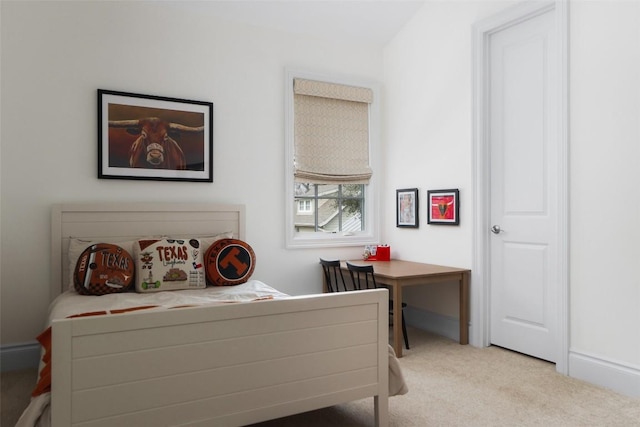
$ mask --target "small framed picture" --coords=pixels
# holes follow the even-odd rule
[[[401,189],[397,190],[397,195],[396,202],[397,206],[396,210],[397,218],[397,227],[419,228],[419,211],[418,188],[413,188],[411,189]]]
[[[111,91],[98,89],[98,179],[128,179],[170,181],[194,181],[213,182],[213,104],[208,102]]]
[[[459,189],[449,189],[447,190],[429,190],[427,194],[428,202],[428,224],[459,225]]]

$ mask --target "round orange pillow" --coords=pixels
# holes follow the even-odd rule
[[[244,283],[250,278],[255,268],[256,257],[254,252],[250,245],[243,241],[235,239],[222,239],[213,243],[206,252],[204,258],[206,277],[209,284],[216,286],[226,286]]]
[[[133,258],[126,250],[117,245],[105,243],[97,243],[86,248],[79,257],[74,270],[74,287],[77,292],[84,295],[101,295],[127,291],[133,283],[135,268]]]

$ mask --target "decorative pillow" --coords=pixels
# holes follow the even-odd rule
[[[69,281],[68,286],[70,290],[74,290],[74,281],[73,272],[79,257],[84,250],[89,246],[100,243],[110,243],[120,246],[132,255],[135,253],[134,246],[138,240],[143,240],[160,239],[168,236],[153,235],[155,236],[140,236],[133,240],[111,239],[97,240],[77,238],[70,238],[68,251],[69,267]],[[233,232],[230,231],[213,235],[196,236],[201,240],[201,253],[204,254],[211,244],[223,238],[233,238]]]
[[[136,292],[148,292],[185,289],[198,289],[206,287],[200,239],[192,239],[164,238],[162,239],[138,240],[134,246],[136,265]]]
[[[127,291],[133,283],[134,277],[134,262],[129,252],[117,245],[106,243],[98,243],[87,247],[78,258],[73,274],[75,290],[82,295],[101,295]]]
[[[73,290],[75,286],[74,281],[74,269],[82,252],[88,247],[96,244],[105,243],[113,244],[121,247],[130,254],[134,253],[133,247],[136,240],[128,240],[108,239],[95,241],[90,239],[70,238],[68,251],[69,267],[69,289]]]
[[[209,284],[217,286],[225,286],[241,284],[249,280],[255,268],[256,257],[254,252],[250,245],[243,241],[235,239],[222,239],[212,244],[206,253],[204,258],[207,280]]]

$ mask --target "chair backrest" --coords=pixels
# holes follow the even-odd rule
[[[347,262],[347,266],[355,289],[359,290],[372,289],[376,289],[377,285],[374,274],[374,269],[372,265],[368,265],[362,266],[354,265]]]
[[[325,281],[327,288],[328,292],[336,292],[347,291],[346,285],[342,271],[340,267],[340,261],[336,260],[325,260],[320,257],[320,263],[323,269]],[[342,289],[339,289],[341,285]]]

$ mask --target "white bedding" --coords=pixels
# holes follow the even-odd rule
[[[53,320],[62,319],[76,314],[103,311],[109,312],[144,306],[157,306],[147,310],[158,310],[183,306],[255,301],[256,300],[278,298],[285,298],[289,296],[257,280],[250,280],[245,283],[233,286],[223,287],[208,287],[204,289],[170,291],[147,293],[139,293],[131,292],[110,294],[98,296],[81,295],[74,291],[68,291],[58,296],[51,304],[49,308],[49,325]]]

